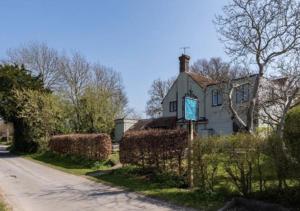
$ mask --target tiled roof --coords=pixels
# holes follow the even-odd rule
[[[152,129],[157,128],[170,129],[174,129],[176,128],[176,124],[177,118],[175,117],[159,117],[161,118],[151,119],[147,119],[139,120],[134,126],[129,129],[132,130],[140,130],[154,128]]]
[[[218,82],[204,76],[198,73],[191,72],[187,72],[188,75],[199,85],[203,88],[207,87],[209,85],[213,85],[218,83]]]

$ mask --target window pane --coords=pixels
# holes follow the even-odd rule
[[[169,104],[169,111],[172,112],[176,112],[177,110],[177,101],[171,101]]]
[[[212,93],[212,105],[217,105],[218,103],[218,98],[217,93],[218,95],[217,90],[213,90]]]
[[[223,93],[219,91],[218,94],[218,105],[222,105],[223,98],[222,94]]]
[[[243,97],[243,101],[246,102],[249,100],[249,84],[245,84],[244,86],[243,84],[243,89],[244,93],[243,91],[244,96]]]

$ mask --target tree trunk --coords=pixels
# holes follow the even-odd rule
[[[257,100],[260,83],[263,71],[263,67],[260,65],[259,64],[260,71],[259,69],[259,73],[256,78],[255,81],[253,89],[253,91],[250,102],[249,107],[247,113],[247,120],[246,129],[249,131],[247,132],[253,133],[254,131],[254,112],[256,108],[257,104]]]
[[[286,115],[291,106],[293,100],[296,94],[298,93],[299,89],[298,87],[297,89],[295,89],[293,93],[289,96],[288,96],[286,101],[285,104],[283,112],[281,117],[280,120],[277,130],[277,134],[281,139],[283,138],[284,126]]]

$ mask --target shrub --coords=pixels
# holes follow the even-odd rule
[[[221,163],[221,147],[220,143],[221,139],[215,136],[211,136],[206,138],[196,139],[193,146],[194,152],[193,156],[194,172],[195,184],[203,190],[213,191],[215,186],[217,173]]]
[[[275,168],[278,185],[279,189],[284,189],[282,188],[287,187],[287,185],[286,181],[291,173],[291,172],[295,170],[292,168],[290,160],[288,155],[284,149],[283,142],[283,141],[276,133],[270,135],[267,139],[268,143],[268,154],[272,160],[272,162]]]
[[[140,166],[144,168],[154,168],[158,170],[167,171],[176,171],[180,176],[182,173],[182,168],[184,156],[187,145],[187,139],[188,135],[187,131],[183,130],[166,130],[155,129],[151,130],[130,131],[125,134],[120,143],[120,159],[121,163],[126,164],[132,164]]]
[[[263,190],[263,179],[264,177],[262,167],[262,162],[265,157],[264,152],[265,146],[265,142],[258,136],[247,134],[235,134],[237,135],[218,137],[217,136],[198,139],[194,141],[194,172],[195,184],[199,187],[204,190],[214,191],[214,188],[217,184],[217,178],[223,177],[233,184],[238,191],[244,195],[249,195],[252,191],[254,176],[259,182],[259,189]]]
[[[27,139],[32,141],[34,145],[42,151],[46,149],[49,140],[52,135],[56,134],[61,126],[64,119],[64,113],[62,109],[62,103],[59,97],[47,92],[43,92],[34,90],[14,90],[13,92],[16,102],[18,110],[17,111],[17,117],[23,121],[27,127],[26,129],[27,135]]]
[[[300,105],[296,107],[295,107],[289,111],[286,117],[285,123],[284,134],[284,138],[286,142],[287,147],[292,156],[297,160],[298,164],[300,163]]]
[[[104,160],[108,158],[111,153],[112,149],[112,145],[110,137],[106,134],[72,134],[68,135],[64,135],[54,136],[50,139],[49,146],[50,150],[59,154],[72,155],[80,156],[88,159],[95,160]]]
[[[244,134],[243,133],[231,136],[228,137],[228,142],[224,148],[224,153],[227,160],[224,163],[224,168],[230,179],[236,187],[240,193],[244,195],[248,195],[252,192],[254,176],[258,175],[259,180],[260,184],[260,190],[262,190],[263,173],[262,171],[261,164],[265,144],[263,139],[256,135]]]

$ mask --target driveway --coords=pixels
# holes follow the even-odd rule
[[[129,192],[119,188],[112,187],[91,181],[83,177],[76,176],[59,171],[19,157],[14,156],[5,151],[5,147],[0,145],[0,189],[14,210],[31,211],[77,211],[104,210],[122,210],[126,211],[133,210],[156,210],[160,211],[169,210],[190,210],[185,208],[175,206],[168,203],[146,197],[137,193]]]

